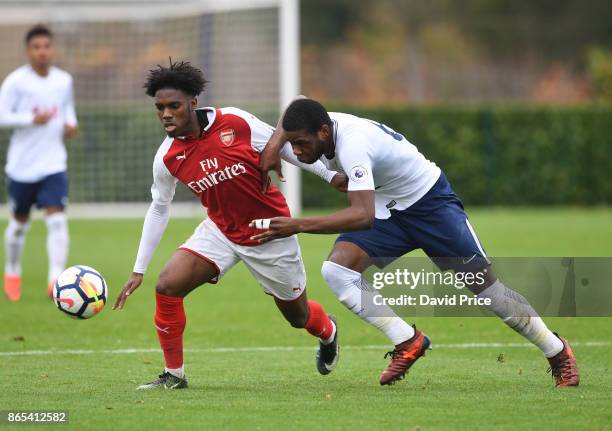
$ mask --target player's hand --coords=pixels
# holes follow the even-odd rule
[[[262,192],[266,193],[271,181],[268,172],[270,171],[274,171],[281,182],[286,181],[282,173],[282,163],[279,152],[279,146],[276,144],[284,139],[282,136],[277,136],[273,135],[264,149],[260,154],[259,167],[262,177]]]
[[[75,138],[78,134],[78,127],[65,124],[64,127],[64,138],[67,139],[71,139]]]
[[[122,290],[116,300],[112,308],[113,310],[118,309],[122,309],[126,301],[128,296],[136,289],[140,286],[143,280],[143,275],[138,273],[133,273],[125,284]]]
[[[271,183],[271,179],[268,173],[270,171],[274,171],[281,182],[286,182],[282,172],[282,162],[279,154],[272,150],[268,150],[268,147],[260,154],[260,158],[259,167],[261,172],[262,178],[262,192],[266,192],[268,188]]]
[[[47,111],[41,112],[35,111],[34,115],[33,122],[36,125],[43,125],[47,123],[55,114],[55,112],[53,111]]]
[[[347,193],[348,187],[348,177],[344,174],[340,173],[336,173],[336,174],[332,179],[330,183],[332,187],[338,191],[343,193]]]
[[[295,234],[299,232],[296,220],[289,217],[277,217],[269,219],[259,219],[251,221],[248,227],[261,230],[266,230],[263,233],[252,236],[251,239],[257,241],[261,244],[271,241],[275,239],[284,238]]]

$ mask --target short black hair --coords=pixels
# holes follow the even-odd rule
[[[169,67],[164,67],[158,64],[156,68],[149,71],[144,87],[148,96],[154,97],[157,91],[164,88],[168,88],[180,90],[186,94],[196,97],[203,91],[207,81],[204,77],[203,72],[186,61],[174,62],[170,59],[170,63]]]
[[[317,101],[310,99],[299,99],[294,101],[289,105],[284,114],[282,126],[285,131],[289,131],[306,130],[307,133],[315,133],[319,131],[322,125],[326,124],[331,126],[332,122],[326,109]]]
[[[27,46],[34,37],[43,36],[47,37],[52,40],[53,34],[49,28],[41,24],[38,24],[33,27],[29,29],[25,36],[24,40],[26,45]]]

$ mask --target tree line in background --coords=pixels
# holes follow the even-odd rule
[[[418,0],[302,0],[301,21],[303,88],[304,93],[327,100],[361,104],[402,103],[430,103],[500,101],[566,104],[612,99],[612,2],[604,0],[534,0],[527,2],[504,0],[432,0],[425,2]]]

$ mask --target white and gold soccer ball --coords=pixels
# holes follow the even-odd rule
[[[58,278],[53,288],[53,299],[58,309],[74,318],[87,319],[92,317],[101,312],[107,302],[108,291],[106,283],[104,279],[100,273],[91,267],[80,265],[67,268]]]

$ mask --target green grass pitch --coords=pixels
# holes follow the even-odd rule
[[[183,391],[135,392],[136,385],[153,379],[163,368],[153,324],[154,283],[161,266],[198,223],[194,220],[172,220],[141,288],[130,298],[124,311],[112,311],[109,304],[102,314],[89,321],[76,321],[61,314],[45,297],[46,259],[44,223],[35,222],[27,240],[24,262],[24,295],[18,304],[0,298],[0,409],[69,410],[71,430],[244,429],[392,429],[415,430],[456,429],[499,429],[612,430],[611,318],[548,318],[549,325],[574,343],[582,375],[581,387],[567,390],[554,389],[545,359],[536,349],[520,345],[524,341],[495,318],[418,318],[415,323],[432,338],[434,349],[414,367],[405,380],[391,387],[379,387],[377,378],[388,361],[382,357],[389,348],[384,337],[345,310],[326,287],[318,271],[333,242],[334,236],[300,236],[309,279],[309,295],[338,316],[342,348],[339,366],[330,376],[319,376],[314,365],[315,341],[303,331],[292,329],[241,264],[217,285],[204,285],[186,299],[187,327],[185,332],[186,368],[191,388]],[[612,256],[612,209],[492,210],[471,210],[471,220],[490,256]],[[87,221],[72,220],[70,226],[72,242],[69,264],[87,264],[100,270],[109,284],[111,304],[130,272],[141,229],[141,220]],[[495,347],[465,348],[464,343],[503,343]],[[38,351],[38,354],[16,355],[10,352]],[[28,429],[24,425],[0,429]],[[71,348],[90,352],[65,352]]]

